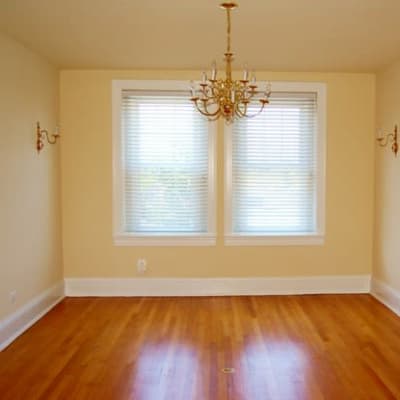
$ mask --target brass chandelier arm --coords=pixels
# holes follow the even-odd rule
[[[207,92],[201,92],[202,96],[199,100],[203,101],[207,101],[208,102],[213,101],[215,104],[215,96],[213,95],[208,95]]]
[[[264,110],[265,106],[266,103],[262,103],[261,107],[259,109],[256,113],[250,115],[248,114],[245,115],[246,118],[253,118],[260,114]]]
[[[208,110],[208,106],[215,104],[216,104],[215,101],[211,102],[203,101],[203,110],[206,114],[207,115],[211,117],[218,115],[219,115],[220,111],[219,106],[215,112],[213,112],[213,113]]]
[[[217,121],[218,120],[220,116],[220,111],[216,116],[212,117],[208,117],[208,121],[213,122],[213,121]]]
[[[238,107],[235,111],[238,116],[242,118],[253,118],[260,114],[264,109],[267,102],[263,101],[261,101],[261,105],[258,111],[252,114],[248,114],[247,111],[247,104],[245,104],[245,110],[243,111]]]
[[[215,116],[219,116],[220,112],[220,109],[218,109],[213,113],[208,112],[206,108],[203,111],[200,106],[199,108],[198,101],[200,100],[197,98],[193,98],[192,100],[195,105],[196,109],[203,115],[207,117],[211,117],[211,118]]]
[[[201,109],[196,103],[196,107],[199,112],[207,117],[209,121],[216,121],[219,117],[221,113],[219,106],[216,111],[213,113],[209,112],[207,106],[207,105],[204,101],[203,103],[203,107],[205,108]]]
[[[236,115],[241,118],[246,116],[247,110],[247,105],[246,103],[241,103],[239,104],[238,104],[235,110]],[[242,111],[241,106],[241,105],[243,104],[244,108]]]

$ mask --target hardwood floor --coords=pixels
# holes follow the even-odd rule
[[[320,295],[314,296],[230,297],[198,298],[67,298],[0,354],[0,399],[5,400],[61,399],[212,400],[220,399],[277,400],[313,400],[400,399],[400,319],[368,295]],[[233,373],[223,373],[222,368],[234,368]]]

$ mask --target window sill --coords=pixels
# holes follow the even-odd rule
[[[256,235],[234,234],[225,235],[225,245],[230,246],[295,246],[318,245],[323,245],[325,240],[324,235],[316,234],[281,235]]]
[[[215,246],[216,242],[216,238],[215,234],[192,235],[188,234],[184,235],[136,235],[123,233],[121,234],[117,234],[113,236],[114,245],[119,246],[158,246],[162,247],[171,246]]]

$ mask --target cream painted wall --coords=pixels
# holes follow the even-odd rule
[[[147,257],[149,270],[147,275],[156,277],[280,276],[370,274],[372,266],[374,167],[375,78],[373,74],[271,73],[258,73],[259,79],[326,82],[328,107],[327,158],[326,242],[324,246],[273,247],[224,247],[223,240],[223,143],[220,130],[218,140],[218,241],[216,247],[114,247],[112,241],[112,182],[111,79],[196,79],[200,73],[187,71],[151,72],[147,71],[61,71],[60,100],[61,119],[64,135],[62,146],[62,199],[64,267],[66,277],[128,277],[136,275],[135,266],[137,257]]]
[[[48,62],[16,42],[0,34],[0,189],[0,319],[14,311],[32,298],[62,279],[61,231],[60,222],[59,169],[58,146],[45,148],[42,154],[38,155],[35,148],[35,121],[40,120],[43,127],[53,128],[56,122],[58,95],[58,72]],[[18,291],[15,305],[10,303],[9,294],[12,289]]]
[[[400,292],[400,154],[395,158],[389,147],[384,149],[376,146],[376,161],[375,226],[374,277]],[[377,126],[385,132],[393,132],[394,123],[400,125],[400,61],[377,74]]]

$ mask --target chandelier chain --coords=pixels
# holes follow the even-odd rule
[[[231,17],[230,13],[231,9],[229,8],[226,9],[227,15],[227,53],[230,53],[231,51]]]

